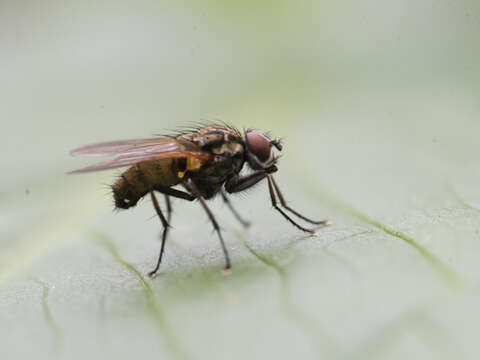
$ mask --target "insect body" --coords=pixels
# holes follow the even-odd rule
[[[158,270],[163,255],[171,214],[170,196],[190,201],[198,200],[208,215],[219,237],[226,260],[226,270],[230,269],[230,259],[217,222],[205,200],[209,200],[219,193],[237,218],[244,226],[249,225],[238,214],[230,203],[227,194],[240,192],[253,186],[263,179],[267,179],[272,206],[282,214],[288,221],[301,230],[315,235],[314,230],[303,227],[293,220],[284,210],[288,211],[307,222],[317,225],[328,225],[328,221],[312,221],[289,207],[272,175],[278,170],[276,164],[278,159],[274,153],[274,147],[281,152],[282,146],[278,140],[273,140],[255,130],[247,130],[243,136],[239,131],[231,127],[214,125],[205,127],[182,133],[173,137],[108,142],[81,147],[71,152],[72,156],[115,156],[112,159],[70,172],[79,173],[130,166],[120,177],[112,187],[116,208],[126,209],[135,206],[145,195],[150,194],[155,209],[163,225],[162,242],[159,256],[155,269],[148,274],[152,278]],[[165,218],[154,192],[164,193],[167,207],[167,216]],[[248,175],[239,175],[246,162],[253,172]],[[183,187],[183,191],[173,187],[177,185]],[[277,195],[281,205],[277,205]]]

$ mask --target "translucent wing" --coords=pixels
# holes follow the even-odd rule
[[[133,152],[140,152],[149,149],[149,151],[155,151],[164,152],[171,148],[178,149],[178,143],[176,139],[166,138],[154,138],[150,139],[140,139],[105,142],[84,146],[71,151],[70,154],[74,156],[92,157],[99,156],[117,155],[130,154]]]
[[[117,141],[95,144],[82,147],[71,151],[71,156],[115,156],[113,159],[105,161],[83,168],[69,172],[70,173],[79,173],[103,170],[133,165],[137,163],[170,158],[194,158],[201,163],[206,162],[212,157],[209,153],[202,152],[200,148],[194,144],[186,141],[181,142],[176,139],[170,138],[156,138],[152,139],[144,139]]]

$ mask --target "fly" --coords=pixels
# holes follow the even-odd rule
[[[129,166],[112,186],[112,190],[116,208],[125,209],[135,206],[140,199],[149,194],[163,227],[161,248],[155,268],[147,275],[152,279],[160,267],[170,224],[172,210],[170,197],[178,198],[189,201],[198,200],[209,218],[219,238],[226,261],[225,270],[229,271],[231,267],[230,257],[217,222],[206,201],[219,194],[237,219],[245,226],[249,225],[234,208],[229,199],[228,194],[241,192],[266,179],[273,208],[277,210],[283,217],[300,230],[315,236],[315,231],[298,224],[287,212],[292,214],[306,222],[315,225],[329,225],[327,220],[317,221],[311,220],[288,206],[273,176],[278,170],[276,166],[278,159],[273,150],[282,151],[281,142],[254,130],[246,130],[243,135],[233,127],[227,126],[212,125],[184,132],[174,136],[100,143],[81,147],[72,151],[70,155],[87,157],[104,156],[112,156],[112,159],[70,172],[81,173]],[[159,205],[155,192],[163,194],[165,198],[167,215],[165,216]],[[247,175],[240,175],[245,163],[253,172]],[[173,188],[178,185],[183,189]]]

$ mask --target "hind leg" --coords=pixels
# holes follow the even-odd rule
[[[153,271],[149,272],[148,276],[151,280],[154,277],[160,266],[160,265],[164,251],[164,249],[168,232],[168,230],[170,226],[167,220],[163,214],[160,207],[157,199],[152,190],[150,193],[153,204],[157,214],[158,215],[163,226],[162,240],[161,247],[157,263]]]

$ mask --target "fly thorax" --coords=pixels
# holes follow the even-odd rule
[[[211,150],[213,154],[222,156],[227,157],[235,157],[235,156],[244,152],[243,145],[240,144],[236,142],[225,142],[221,144],[213,147],[212,148]]]

